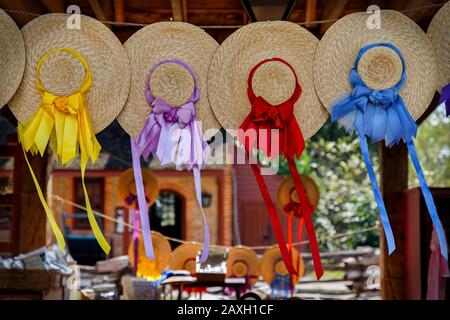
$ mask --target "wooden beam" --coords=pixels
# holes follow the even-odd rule
[[[404,299],[405,295],[405,277],[404,273],[405,269],[405,232],[404,228],[405,192],[408,187],[408,155],[406,145],[402,143],[389,148],[380,143],[380,150],[381,184],[381,188],[386,209],[389,215],[391,225],[395,239],[396,247],[396,251],[389,256],[386,241],[383,232],[380,236],[381,259],[381,295],[383,299],[392,300]]]
[[[89,3],[94,12],[95,15],[98,20],[103,21],[111,21],[113,16],[112,14],[112,10],[110,0],[89,0]],[[112,29],[112,25],[108,24],[105,25],[110,29]]]
[[[307,0],[306,9],[305,21],[307,24],[306,23],[305,27],[314,27],[317,25],[314,23],[310,23],[308,22],[315,21],[316,19],[316,12],[317,0]]]
[[[64,4],[63,0],[41,0],[42,4],[47,8],[48,12],[53,13],[61,13],[65,12]]]
[[[18,0],[14,1],[6,0],[0,0],[0,8],[7,9],[19,11],[25,11],[34,13],[39,14],[45,13],[46,9],[43,4],[39,1],[31,0]],[[23,14],[15,13],[8,13],[13,19],[20,28],[35,17]]]
[[[112,0],[101,0],[101,5],[103,9],[104,14],[107,21],[112,21],[114,18],[113,9],[112,5],[113,6]]]
[[[124,1],[122,0],[114,0],[114,11],[115,21],[118,22],[125,22],[125,16],[124,5]]]
[[[101,21],[106,21],[107,19],[99,0],[88,0],[91,7],[92,8],[97,19]]]
[[[33,182],[31,175],[21,151],[20,156],[16,157],[17,163],[14,164],[15,168],[19,172],[20,176],[19,181],[15,180],[14,183],[19,183],[18,193],[20,200],[18,235],[18,253],[25,253],[46,245],[46,224],[47,222],[46,215]],[[42,190],[45,197],[47,186],[47,152],[42,158],[40,155],[34,156],[30,154],[27,155],[31,166]],[[58,222],[59,216],[55,216]]]
[[[186,13],[186,1],[184,0],[171,0],[172,13],[172,17],[173,21],[186,21],[187,16]]]
[[[429,9],[419,9],[415,10],[407,11],[405,13],[409,18],[417,23],[418,22],[427,14]],[[431,1],[423,0],[409,0],[403,9],[408,10],[408,9],[421,7],[429,4],[430,2]]]
[[[327,3],[324,9],[323,14],[321,20],[331,20],[338,19],[342,13],[345,8],[348,1],[346,0],[329,0],[331,1],[327,1]],[[323,23],[320,28],[320,34],[324,34],[326,31],[334,22],[330,22],[328,23]]]

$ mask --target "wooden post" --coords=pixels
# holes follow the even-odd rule
[[[19,183],[19,193],[20,201],[18,217],[18,232],[17,236],[18,240],[17,253],[25,253],[46,245],[46,215],[37,193],[35,186],[22,152],[20,152],[15,165],[19,166],[20,180],[13,183]],[[43,158],[39,155],[35,156],[28,154],[28,158],[38,181],[45,196],[46,193],[47,171],[47,153]],[[18,148],[22,148],[19,144]]]
[[[380,163],[381,171],[381,188],[385,204],[390,220],[396,243],[396,251],[389,256],[386,242],[384,234],[380,234],[381,252],[381,295],[383,299],[391,300],[394,299],[404,299],[405,295],[404,288],[404,267],[405,263],[404,228],[404,220],[403,216],[404,206],[404,193],[408,186],[408,155],[406,146],[403,142],[389,149],[380,143],[380,151],[381,159]]]

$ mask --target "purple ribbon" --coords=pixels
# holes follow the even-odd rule
[[[446,111],[446,115],[449,116],[450,116],[450,83],[449,83],[443,87],[442,90],[441,96],[439,101],[439,105],[443,103],[445,104]]]
[[[137,272],[138,258],[139,235],[139,210],[131,209],[130,211],[133,218],[133,230],[132,234],[133,248],[133,272],[136,277]]]
[[[139,156],[143,156],[146,161],[150,154],[157,156],[160,161],[161,165],[175,163],[177,169],[186,168],[193,171],[197,201],[200,207],[203,220],[204,245],[199,262],[205,262],[208,256],[210,242],[209,229],[201,201],[201,181],[200,170],[205,161],[209,148],[196,118],[194,104],[200,97],[193,70],[183,61],[176,59],[161,60],[151,70],[147,78],[146,98],[148,103],[152,106],[152,111],[149,115],[144,127],[137,139],[131,138],[133,161],[139,208],[145,208],[141,212],[141,220],[144,238],[144,243],[147,256],[152,260],[154,256],[152,243],[150,235],[150,226],[148,216],[148,208],[145,204],[145,197]],[[179,107],[173,107],[160,98],[154,98],[150,88],[150,78],[156,68],[165,63],[176,63],[189,71],[194,82],[194,91],[187,103]]]

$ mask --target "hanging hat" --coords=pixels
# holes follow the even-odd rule
[[[368,14],[364,13],[353,13],[342,18],[331,27],[322,38],[315,57],[315,78],[316,90],[324,105],[332,113],[332,121],[338,121],[350,132],[356,131],[359,137],[360,145],[382,221],[390,255],[396,248],[393,233],[371,161],[367,140],[367,136],[372,143],[383,140],[388,148],[403,140],[406,144],[424,196],[431,219],[437,232],[441,247],[441,254],[447,259],[447,247],[444,230],[438,216],[434,202],[420,165],[413,140],[417,132],[417,125],[415,121],[428,107],[435,93],[438,81],[438,65],[432,44],[418,25],[401,13],[383,9],[380,13],[381,19],[381,29],[370,29],[367,25]]]
[[[86,60],[89,70],[92,75],[92,85],[86,94],[86,103],[94,132],[98,133],[109,125],[117,116],[125,104],[130,89],[130,73],[128,57],[121,43],[111,30],[99,21],[85,15],[81,15],[80,29],[67,29],[67,15],[62,13],[54,13],[40,16],[32,20],[21,29],[24,40],[26,51],[26,64],[25,71],[21,85],[9,105],[12,112],[21,123],[26,123],[37,111],[41,104],[41,97],[36,87],[36,72],[39,62],[43,56],[55,49],[69,48],[77,52]],[[47,91],[58,96],[68,96],[77,91],[85,78],[86,71],[81,61],[76,57],[65,50],[56,52],[43,61],[39,72],[41,82]]]
[[[252,286],[259,280],[260,274],[260,262],[256,254],[256,252],[249,248],[240,246],[230,248],[228,253],[227,266],[227,277],[233,277],[246,278],[248,284]]]
[[[315,92],[313,81],[313,59],[319,40],[305,28],[293,23],[281,21],[251,23],[237,30],[224,41],[215,54],[208,75],[208,95],[215,115],[222,126],[226,129],[238,129],[251,110],[251,104],[247,95],[247,81],[251,69],[260,62],[266,59],[277,58],[283,59],[291,65],[297,75],[302,91],[301,96],[295,104],[294,113],[300,125],[304,138],[308,139],[321,128],[328,116],[327,112],[322,106]],[[278,61],[273,61],[264,64],[255,71],[252,82],[254,93],[261,96],[272,104],[278,104],[287,100],[293,95],[296,85],[295,75],[287,65]]]
[[[163,165],[175,164],[177,169],[185,168],[193,171],[197,201],[202,213],[204,245],[200,259],[203,263],[208,256],[210,239],[208,226],[201,201],[201,178],[200,171],[210,150],[206,140],[218,132],[219,126],[209,106],[206,91],[207,74],[211,59],[218,46],[217,42],[204,31],[193,25],[177,22],[163,22],[150,25],[133,34],[125,44],[132,68],[131,90],[126,105],[117,120],[131,137],[131,144],[137,188],[137,194],[144,234],[144,241],[147,254],[151,259],[153,252],[149,235],[150,227],[141,182],[139,176],[141,155],[147,161],[151,153]]]
[[[6,13],[0,9],[0,78],[1,89],[0,92],[0,108],[7,104],[14,94],[19,86],[25,69],[25,48],[22,36],[20,31],[13,19]]]
[[[118,122],[130,136],[137,137],[143,129],[149,113],[152,109],[146,98],[147,82],[149,80],[152,93],[154,97],[159,97],[172,106],[180,106],[186,103],[193,94],[196,81],[200,95],[199,99],[195,104],[195,114],[202,123],[202,128],[206,135],[206,139],[211,138],[216,132],[204,131],[208,129],[219,129],[220,127],[209,105],[206,90],[207,74],[211,59],[219,45],[213,38],[200,28],[191,24],[180,22],[158,22],[145,27],[133,34],[126,42],[124,46],[128,54],[131,66],[131,84],[130,93],[126,105],[118,117]],[[158,63],[168,59],[177,59],[183,61],[191,67],[195,76],[195,81],[187,69],[177,63],[167,63],[159,65],[148,80],[150,70]]]
[[[92,230],[103,251],[108,254],[111,248],[103,234],[94,216],[84,182],[85,170],[89,159],[94,162],[98,159],[101,147],[94,134],[101,131],[114,120],[122,108],[128,95],[130,82],[129,64],[126,53],[120,42],[112,32],[100,22],[87,16],[81,16],[80,29],[67,29],[67,14],[47,14],[34,19],[22,28],[26,54],[25,72],[21,83],[9,106],[19,123],[17,131],[20,142],[39,197],[61,251],[65,244],[64,238],[47,203],[25,152],[43,155],[49,144],[60,162],[64,165],[79,156],[82,181],[87,213]]]
[[[381,29],[370,29],[367,25],[368,14],[359,12],[345,16],[332,25],[323,36],[318,47],[315,59],[314,70],[316,91],[325,107],[330,111],[336,99],[351,91],[349,75],[360,49],[369,44],[386,42],[394,45],[402,54],[406,64],[407,80],[399,91],[412,117],[416,119],[427,109],[434,95],[437,81],[438,70],[434,50],[431,43],[419,26],[402,13],[390,10],[381,10]],[[402,62],[397,53],[387,47],[375,47],[368,51],[362,56],[358,66],[358,72],[366,84],[373,89],[378,90],[392,87],[398,83],[402,75],[403,68]]]
[[[171,254],[171,247],[169,242],[161,233],[153,231],[151,234],[155,252],[155,261],[151,260],[146,256],[144,247],[142,233],[139,237],[138,244],[138,255],[137,276],[148,278],[154,280],[160,277],[163,270],[168,266],[169,262],[169,258]],[[129,255],[132,266],[134,266],[134,242],[131,242],[129,246],[128,255]]]
[[[285,277],[289,275],[289,273],[284,264],[281,255],[279,248],[271,248],[264,252],[261,264],[261,272],[264,282],[270,285],[278,276]],[[292,275],[292,279],[294,284],[300,281],[304,274],[304,263],[298,251],[294,248],[292,248],[292,253],[294,265],[298,271],[298,275]]]
[[[278,205],[282,211],[287,214],[293,213],[297,210],[289,210],[288,207],[294,206],[299,203],[298,197],[295,191],[295,186],[293,181],[291,177],[286,177],[280,184],[277,190],[277,201]],[[320,193],[318,188],[316,184],[313,179],[309,177],[304,175],[300,175],[301,180],[306,192],[309,203],[313,209],[317,208],[318,203],[320,198]],[[299,218],[298,215],[294,217]]]
[[[224,128],[232,130],[231,134],[236,134],[239,141],[244,146],[247,153],[252,157],[253,151],[257,149],[272,159],[281,155],[286,159],[295,184],[298,197],[306,201],[300,201],[304,215],[317,278],[320,278],[323,273],[311,212],[294,160],[300,158],[305,146],[305,141],[320,129],[328,117],[315,92],[313,81],[313,71],[314,55],[319,41],[312,33],[296,24],[283,21],[253,23],[240,28],[224,41],[214,56],[208,75],[208,95],[216,117]],[[295,274],[295,269],[289,256],[279,218],[258,164],[250,163],[272,223],[276,239],[289,272]]]
[[[127,206],[131,206],[136,203],[137,199],[136,185],[135,182],[134,172],[132,168],[131,168],[124,171],[119,178],[118,187],[118,196],[121,202],[125,203]],[[151,206],[156,200],[159,194],[159,185],[157,176],[149,169],[142,169],[142,174],[144,185],[145,195],[148,200],[148,205]]]
[[[439,76],[437,89],[441,94],[441,98],[439,103],[446,102],[446,111],[447,115],[450,115],[450,2],[447,2],[436,14],[433,18],[428,28],[427,33],[428,38],[430,39],[435,49],[439,66],[438,71]]]
[[[169,268],[173,270],[187,270],[192,274],[196,274],[196,257],[198,253],[202,248],[201,244],[193,242],[185,243],[178,246],[171,254],[169,264]]]

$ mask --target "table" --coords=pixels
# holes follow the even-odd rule
[[[178,288],[178,293],[177,300],[181,300],[184,288],[191,287],[203,288],[210,287],[230,287],[235,290],[236,298],[240,299],[240,290],[246,286],[246,278],[227,278],[223,281],[213,281],[199,280],[195,277],[191,276],[174,276],[162,281],[161,285],[163,288],[164,300],[166,297],[166,286],[170,285]]]

